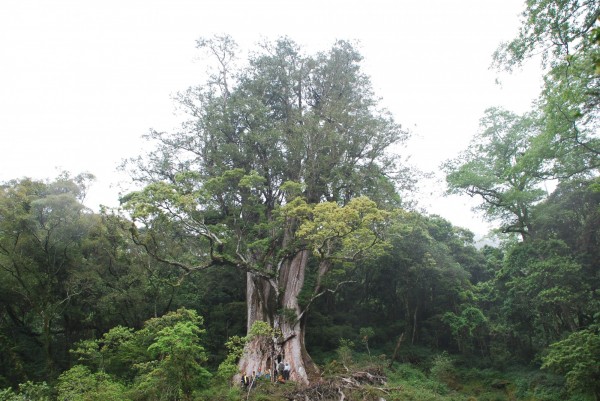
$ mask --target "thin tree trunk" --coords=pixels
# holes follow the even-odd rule
[[[390,361],[388,368],[391,368],[396,358],[402,342],[404,337],[405,332],[403,332],[398,339],[398,340],[395,347],[394,352]]]
[[[42,311],[43,329],[43,345],[45,362],[47,374],[51,376],[53,372],[53,364],[51,348],[51,344],[52,338],[51,339],[50,320],[50,313],[46,310]]]
[[[417,317],[418,305],[414,308],[413,320],[412,335],[411,344],[414,345],[416,337],[417,327]]]

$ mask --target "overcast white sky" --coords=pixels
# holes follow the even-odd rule
[[[517,112],[525,112],[540,89],[536,67],[510,76],[502,75],[503,86],[495,85],[498,72],[489,69],[492,53],[501,41],[511,39],[516,33],[524,0],[306,0],[300,1],[268,0],[163,0],[1,0],[0,10],[0,182],[27,176],[40,179],[54,178],[61,169],[76,173],[87,171],[98,177],[86,201],[95,210],[100,203],[116,207],[119,193],[116,168],[122,159],[139,154],[142,136],[150,128],[169,130],[179,124],[170,95],[201,82],[205,67],[195,46],[195,39],[227,32],[246,49],[261,39],[287,35],[310,51],[325,50],[337,39],[358,40],[366,71],[371,77],[376,91],[397,121],[413,133],[414,138],[404,152],[422,169],[437,171],[439,164],[464,149],[478,128],[478,121],[487,107],[500,105]],[[470,211],[471,201],[467,198],[441,198],[442,183],[427,186],[420,198],[421,206],[479,234],[485,233],[488,226]]]

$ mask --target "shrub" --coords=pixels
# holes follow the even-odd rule
[[[9,388],[0,391],[0,401],[49,401],[51,400],[51,389],[45,382],[37,383],[28,381],[28,382],[19,385],[19,391],[15,392]]]
[[[352,348],[354,347],[354,343],[347,339],[341,338],[339,348],[335,351],[341,364],[342,364],[347,370],[352,363]]]
[[[439,381],[443,383],[448,384],[454,383],[456,375],[455,376],[453,362],[449,355],[445,351],[441,354],[436,356],[433,361],[432,366],[430,370],[432,377]]]
[[[57,388],[58,394],[57,401],[122,401],[130,399],[125,395],[126,391],[125,386],[115,381],[108,375],[104,373],[93,373],[85,366],[77,365],[65,372],[59,377]]]

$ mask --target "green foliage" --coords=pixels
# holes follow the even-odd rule
[[[370,358],[371,354],[369,347],[369,338],[373,337],[375,334],[374,328],[370,327],[363,327],[359,329],[359,334],[361,341],[365,346],[369,355]]]
[[[237,386],[231,386],[227,383],[228,384],[214,386],[197,393],[197,400],[224,401],[238,401],[242,400],[245,395],[243,394],[243,390]]]
[[[540,333],[539,341],[541,346],[545,346],[559,338],[564,333],[577,326],[577,316],[585,307],[589,299],[590,294],[581,272],[581,266],[573,260],[565,244],[555,239],[545,241],[535,241],[529,244],[520,244],[512,248],[505,261],[505,265],[498,275],[497,280],[504,285],[506,293],[504,303],[512,318],[522,323],[531,325],[532,335],[534,330]]]
[[[361,56],[349,42],[339,41],[326,51],[307,55],[288,37],[262,44],[240,68],[234,68],[235,46],[231,38],[224,36],[199,40],[198,47],[217,58],[217,73],[205,83],[179,95],[180,105],[190,114],[182,130],[170,133],[152,131],[147,138],[156,144],[147,155],[129,161],[130,171],[143,188],[121,198],[124,210],[134,220],[130,229],[134,240],[153,259],[170,268],[173,286],[194,274],[212,267],[233,267],[249,274],[248,279],[259,284],[248,287],[248,308],[261,308],[261,312],[247,314],[282,326],[281,330],[295,332],[285,345],[303,341],[305,313],[315,300],[347,283],[357,260],[380,255],[386,250],[385,229],[392,217],[390,210],[400,205],[396,186],[411,185],[410,171],[401,167],[399,155],[388,150],[408,139],[408,135],[378,103],[368,78],[361,70]],[[298,365],[296,372],[310,371]],[[293,268],[297,273],[287,274]]]
[[[70,351],[77,359],[79,363],[83,364],[95,370],[103,371],[104,370],[118,374],[122,374],[129,369],[130,362],[139,358],[136,354],[140,354],[144,352],[140,348],[135,352],[131,352],[135,341],[135,333],[133,329],[120,326],[116,326],[102,336],[101,340],[84,340],[76,344],[76,347]]]
[[[503,43],[495,54],[495,61],[501,66],[508,68],[518,65],[533,56],[538,52],[542,52],[542,62],[554,65],[566,62],[565,57],[580,52],[587,52],[597,39],[597,35],[594,35],[595,25],[597,18],[597,4],[593,1],[565,0],[533,0],[528,2],[522,14],[522,23],[518,36],[510,42]]]
[[[339,361],[346,370],[350,367],[353,362],[353,354],[354,342],[348,339],[340,338],[339,342],[339,346],[336,351],[337,356]]]
[[[205,331],[201,327],[204,321],[195,311],[182,308],[174,312],[168,313],[161,317],[148,320],[144,328],[136,331],[130,328],[116,327],[107,333],[99,340],[81,342],[73,352],[84,365],[77,365],[61,376],[60,388],[65,400],[76,395],[82,399],[102,399],[102,396],[109,397],[103,399],[123,399],[125,393],[132,399],[180,400],[192,400],[193,393],[208,387],[211,375],[203,365],[208,358],[200,341]],[[113,383],[115,376],[133,383],[126,388],[122,385]],[[105,394],[97,390],[99,386],[110,393]],[[101,395],[96,398],[88,398],[97,393]]]
[[[200,344],[200,338],[205,331],[200,328],[204,320],[194,311],[182,308],[175,312],[168,313],[162,317],[147,321],[144,329],[138,332],[139,341],[147,345],[147,353],[143,359],[135,365],[138,372],[134,393],[153,394],[167,400],[181,398],[185,400],[192,399],[193,392],[207,386],[210,374],[202,365],[206,360],[204,349]]]
[[[72,305],[79,303],[85,304],[84,294],[90,290],[86,271],[80,267],[86,262],[83,250],[83,243],[98,222],[87,213],[82,201],[88,182],[94,177],[84,174],[74,177],[64,173],[52,181],[43,182],[29,179],[13,180],[0,186],[0,290],[4,295],[4,304],[13,315],[9,313],[6,327],[18,328],[19,335],[13,338],[14,343],[21,351],[14,354],[7,369],[12,380],[21,379],[13,376],[30,363],[36,365],[36,369],[28,369],[34,378],[52,378],[56,373],[56,362],[65,360],[66,349],[60,346],[60,337],[54,333],[72,330],[68,323],[71,318],[76,318],[80,310]]]
[[[336,259],[347,259],[351,260],[357,257],[376,256],[383,253],[386,243],[382,241],[383,229],[391,214],[378,208],[375,202],[365,197],[353,198],[347,205],[340,207],[336,202],[325,202],[310,206],[302,201],[286,205],[282,208],[286,217],[300,218],[304,215],[309,214],[309,219],[304,219],[297,231],[297,236],[310,242],[313,246],[313,251],[319,258]]]
[[[466,341],[481,340],[486,333],[487,319],[483,313],[479,308],[472,306],[467,306],[458,315],[453,312],[447,312],[443,315],[442,320],[449,325],[452,333],[459,345],[459,349],[464,350],[465,344]]]
[[[530,215],[532,206],[541,199],[544,193],[540,186],[542,180],[539,176],[544,160],[537,155],[528,153],[531,141],[539,132],[539,124],[534,115],[519,116],[508,111],[497,108],[487,109],[481,121],[482,131],[472,139],[468,149],[456,159],[445,163],[444,168],[450,193],[465,193],[471,196],[479,196],[482,201],[480,207],[491,221],[498,219],[502,224],[501,230],[506,233],[519,233],[525,238],[530,234],[531,226]]]
[[[322,369],[326,375],[345,373],[347,368],[369,365],[369,358],[353,349],[353,341],[359,341],[370,348],[383,351],[389,357],[399,333],[406,332],[397,361],[409,361],[428,370],[431,353],[443,351],[434,348],[418,353],[409,343],[424,344],[441,343],[453,349],[449,344],[459,335],[463,344],[459,348],[465,356],[480,350],[483,357],[470,365],[485,366],[488,355],[495,362],[502,356],[507,367],[515,361],[510,356],[524,350],[512,335],[524,339],[531,335],[538,352],[543,351],[543,344],[558,335],[551,326],[527,325],[539,317],[540,322],[567,322],[565,313],[574,308],[573,316],[587,317],[592,307],[588,290],[594,279],[583,280],[585,268],[591,270],[594,262],[573,254],[572,249],[586,243],[587,249],[594,249],[591,241],[538,239],[499,250],[485,248],[482,256],[472,246],[472,237],[437,217],[426,218],[407,213],[395,216],[399,220],[385,235],[390,241],[390,255],[364,261],[364,269],[355,270],[364,286],[356,284],[314,304],[314,333],[306,336],[310,347],[318,341],[323,361],[331,361]],[[208,376],[199,373],[202,383],[190,380],[191,391],[181,384],[184,371],[175,371],[177,356],[188,350],[189,356],[198,351],[191,339],[200,334],[195,328],[203,322],[193,312],[182,310],[147,322],[140,331],[118,325],[98,339],[80,342],[73,353],[90,372],[88,388],[106,382],[107,399],[141,399],[145,397],[227,399],[235,399],[235,390],[229,390],[230,377],[237,372],[237,364],[245,339],[232,339],[231,356],[219,369],[209,387]],[[462,377],[459,363],[453,354],[454,368],[449,368],[441,359],[431,363],[430,378],[420,370],[412,370],[414,377],[400,379],[392,374],[394,380],[404,380],[402,386],[407,397],[443,398],[473,396],[479,399],[508,399],[510,391],[529,397],[552,400],[561,398],[561,377],[551,375],[508,379],[498,374],[472,380]],[[554,222],[548,217],[538,213],[532,221],[542,228],[535,231],[539,237],[554,234],[568,239],[576,224],[564,224],[557,229],[558,221],[575,222],[574,211],[581,214],[581,221],[594,220],[594,198],[587,195],[576,202],[577,190],[560,187],[563,201]],[[185,286],[187,302],[205,299],[207,311],[210,305],[228,297],[228,288],[214,285],[218,276],[202,275],[199,286]],[[263,321],[252,328],[252,335],[271,337],[276,333]],[[479,272],[481,277],[496,275],[491,281],[479,280],[477,287],[471,284],[467,270]],[[214,288],[214,299],[193,293],[193,288],[203,293]],[[453,370],[456,376],[441,380],[442,372]],[[194,361],[180,363],[193,372]],[[338,338],[352,339],[339,344],[333,341]],[[63,390],[83,393],[84,389],[72,388]],[[204,355],[197,358],[201,366],[206,363]],[[570,329],[567,325],[560,328],[566,335]],[[545,210],[540,203],[534,210]],[[339,351],[332,356],[337,345]]]
[[[550,345],[548,353],[543,358],[543,362],[542,367],[562,374],[565,376],[568,387],[573,392],[593,395],[597,400],[600,395],[600,336],[596,331],[590,330],[582,330],[572,333],[565,339]]]
[[[53,400],[51,387],[46,382],[36,383],[28,381],[19,385],[17,393],[10,389],[0,390],[0,401],[49,401]]]
[[[258,336],[262,336],[271,337],[275,335],[275,331],[267,322],[261,321],[255,321],[252,325],[249,331],[248,336],[248,341]]]
[[[283,308],[278,311],[278,313],[286,322],[290,322],[291,323],[296,322],[298,318],[297,314],[295,310],[291,308]]]
[[[126,387],[122,384],[116,381],[107,374],[102,372],[92,372],[86,367],[81,365],[77,365],[72,368],[62,373],[56,386],[58,395],[57,401],[123,401],[132,399],[127,396]]]
[[[444,352],[444,353],[437,355],[434,359],[431,366],[430,371],[432,377],[441,382],[447,384],[454,384],[456,379],[456,375],[454,365],[452,360],[448,354]]]
[[[397,366],[394,370],[386,372],[388,375],[388,381],[387,386],[397,390],[394,391],[391,399],[402,400],[412,400],[416,401],[437,399],[446,401],[455,400],[464,400],[466,397],[455,393],[450,395],[446,385],[428,377],[423,371],[408,364],[402,364]]]
[[[247,341],[247,337],[232,336],[225,344],[228,351],[225,360],[222,361],[218,368],[215,378],[221,384],[229,384],[233,376],[238,373],[238,369],[237,364],[243,352],[244,347]]]
[[[182,105],[193,113],[180,132],[149,134],[158,146],[132,170],[146,187],[122,199],[134,221],[114,213],[91,214],[81,203],[90,177],[62,175],[53,181],[17,180],[2,184],[0,195],[0,379],[6,387],[30,379],[48,379],[50,384],[23,383],[18,391],[1,390],[0,400],[51,399],[54,393],[62,400],[237,400],[245,396],[229,384],[248,341],[280,342],[282,332],[261,321],[253,323],[247,337],[238,336],[246,329],[244,291],[247,277],[262,285],[265,320],[295,325],[309,350],[318,350],[325,376],[346,374],[354,367],[376,366],[369,356],[383,354],[379,368],[394,355],[386,399],[489,400],[586,400],[598,395],[600,342],[596,328],[599,305],[600,215],[597,173],[598,163],[598,41],[589,12],[594,2],[532,0],[527,3],[523,31],[499,56],[513,66],[526,59],[542,43],[549,45],[544,90],[534,111],[519,115],[495,107],[485,112],[478,135],[460,157],[445,164],[450,191],[482,196],[481,208],[508,233],[520,233],[522,242],[512,238],[499,248],[476,249],[473,234],[441,218],[393,209],[401,203],[389,174],[398,168],[385,150],[407,137],[384,110],[379,110],[367,78],[360,71],[360,55],[346,42],[337,42],[329,51],[307,56],[288,38],[267,44],[248,59],[248,67],[232,72],[233,41],[200,41],[198,46],[220,48],[226,56],[220,70],[206,85],[181,94]],[[297,305],[283,304],[285,285],[281,281],[295,255],[312,253],[298,276],[306,277]],[[257,399],[281,398],[291,386],[265,387],[249,397]],[[377,397],[379,389],[365,386],[351,395],[357,399]],[[559,182],[549,197],[543,189],[549,178]],[[532,368],[517,372],[515,362],[526,362]],[[541,357],[544,369],[558,374],[534,370]],[[360,341],[368,356],[353,348]],[[490,366],[510,369],[506,372],[491,370]],[[219,366],[213,377],[207,370]]]
[[[541,399],[551,401],[556,401],[570,399],[574,401],[581,401],[570,397],[564,389],[564,381],[561,377],[536,370],[526,370],[522,369],[514,369],[506,373],[507,379],[514,383],[514,394],[517,399]],[[499,372],[493,372],[495,378],[501,375]]]
[[[185,399],[190,399],[194,390],[206,387],[211,374],[200,365],[207,360],[203,349],[199,342],[200,336],[204,331],[199,328],[196,321],[177,322],[174,326],[164,328],[159,331],[154,342],[148,348],[148,352],[159,362],[145,365],[140,370],[145,371],[144,376],[140,381],[139,385],[147,395],[150,389],[158,394],[181,393]]]
[[[373,328],[371,327],[363,327],[365,328],[360,328],[359,333],[360,338],[361,336],[361,340],[363,343],[367,343],[370,337],[374,336],[375,334],[375,332]]]
[[[511,69],[534,57],[541,55],[542,65],[547,68],[544,80],[544,88],[538,105],[543,114],[543,132],[534,147],[539,147],[548,161],[547,166],[555,177],[567,177],[597,170],[600,145],[597,137],[598,103],[597,91],[599,83],[597,71],[598,55],[600,51],[598,44],[598,5],[596,1],[566,0],[533,0],[528,2],[524,11],[519,35],[511,41],[501,45],[494,57],[497,66]]]
[[[532,0],[525,3],[519,33],[514,39],[501,45],[493,56],[496,66],[510,71],[532,58],[540,57],[544,68],[544,87],[532,111],[521,116],[497,109],[488,110],[482,121],[483,133],[475,137],[468,150],[457,159],[446,163],[445,168],[450,192],[477,195],[482,198],[481,208],[490,220],[499,220],[504,233],[519,233],[524,241],[537,235],[532,230],[532,207],[547,195],[540,189],[552,179],[563,183],[575,177],[595,177],[600,166],[600,141],[597,136],[599,99],[597,95],[600,83],[596,69],[600,47],[598,43],[598,1],[562,0]]]
[[[159,145],[145,158],[130,162],[132,173],[147,185],[140,191],[125,195],[123,205],[146,230],[132,229],[136,240],[152,255],[186,271],[214,265],[228,264],[262,270],[270,264],[277,265],[288,244],[281,244],[286,227],[297,228],[275,220],[277,209],[300,196],[313,206],[326,199],[334,203],[345,204],[362,195],[378,199],[381,204],[396,196],[382,181],[387,179],[386,171],[398,171],[393,164],[397,158],[384,152],[392,144],[402,142],[407,136],[386,112],[378,109],[367,78],[358,68],[361,57],[348,42],[338,41],[329,51],[312,56],[304,55],[295,43],[285,38],[263,45],[259,51],[251,54],[247,67],[236,71],[230,69],[235,58],[233,40],[225,36],[199,40],[198,47],[212,54],[227,54],[227,62],[219,59],[217,79],[210,79],[204,86],[191,88],[180,96],[181,105],[190,111],[189,132],[163,133],[153,132],[148,136]],[[354,254],[365,251],[371,243],[368,230],[355,230],[355,235],[337,238]],[[168,248],[156,245],[169,236],[175,243]],[[185,249],[210,249],[206,253],[181,252]],[[328,153],[322,149],[336,149]]]

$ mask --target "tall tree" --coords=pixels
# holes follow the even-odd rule
[[[86,283],[77,279],[75,272],[82,263],[81,245],[93,224],[82,202],[87,185],[92,177],[85,174],[73,178],[65,173],[52,182],[35,181],[27,178],[8,182],[0,187],[0,276],[3,314],[18,335],[12,336],[15,341],[31,338],[37,350],[34,354],[43,356],[43,361],[35,361],[44,366],[41,378],[54,372],[55,353],[66,353],[67,349],[53,350],[60,333],[64,335],[65,323],[65,312],[73,298],[82,293]]]
[[[473,309],[474,288],[469,281],[469,271],[480,271],[476,266],[485,264],[483,257],[473,246],[471,233],[453,226],[447,221],[437,216],[427,217],[412,212],[398,215],[389,230],[390,247],[384,255],[359,262],[355,271],[349,272],[358,283],[341,288],[336,294],[329,294],[318,301],[315,316],[308,322],[307,340],[312,348],[332,349],[339,345],[337,341],[341,338],[365,342],[364,336],[358,337],[361,327],[365,332],[370,326],[376,334],[368,336],[369,345],[381,347],[387,343],[393,347],[398,344],[398,337],[402,336],[402,349],[407,350],[413,346],[456,349],[450,328],[443,318],[445,313],[466,314]],[[473,337],[465,338],[464,349],[471,352],[471,345],[481,347],[482,328],[469,330]]]
[[[488,110],[481,122],[482,132],[474,137],[468,149],[456,159],[448,161],[444,164],[449,193],[465,193],[471,196],[481,197],[482,202],[479,208],[486,212],[486,217],[493,221],[497,219],[502,223],[501,230],[505,233],[519,233],[524,241],[531,237],[531,207],[546,194],[539,185],[544,181],[539,174],[543,167],[544,160],[536,153],[530,152],[530,144],[540,131],[536,118],[530,115],[520,116],[502,109],[493,108]]]
[[[574,393],[592,395],[596,401],[600,399],[600,335],[596,326],[589,329],[578,331],[571,334],[566,338],[551,345],[549,351],[543,358],[543,363],[542,367],[565,375],[568,389]]]
[[[126,220],[111,211],[104,211],[100,214],[89,216],[95,223],[82,243],[81,250],[83,258],[81,268],[77,272],[78,281],[87,283],[85,292],[79,297],[73,300],[70,320],[73,325],[80,325],[79,330],[93,330],[93,335],[100,335],[116,325],[126,325],[130,327],[140,327],[147,318],[159,316],[173,309],[177,298],[182,291],[180,287],[174,286],[170,279],[175,275],[172,271],[153,260],[132,242],[129,230],[130,220]]]
[[[150,137],[158,142],[156,150],[136,162],[135,177],[145,184],[144,189],[126,196],[123,202],[137,223],[132,228],[135,239],[154,257],[177,268],[185,275],[210,266],[234,266],[246,273],[247,326],[249,330],[256,321],[267,321],[277,335],[274,349],[265,349],[259,338],[248,343],[239,365],[244,372],[270,368],[278,356],[291,363],[293,380],[306,382],[317,369],[305,349],[304,336],[307,312],[313,300],[325,292],[337,288],[336,271],[347,263],[378,249],[386,216],[374,202],[359,196],[368,195],[380,205],[399,206],[394,179],[399,183],[397,160],[387,152],[391,145],[401,143],[407,136],[386,111],[379,108],[368,78],[360,70],[360,54],[347,42],[337,42],[329,51],[306,57],[289,38],[263,44],[242,69],[234,69],[233,41],[228,37],[200,40],[198,46],[217,56],[218,72],[212,75],[207,84],[181,94],[181,104],[190,111],[192,119],[183,125],[181,131],[171,134],[152,131]]]
[[[583,324],[582,319],[586,314],[587,305],[592,301],[592,294],[586,281],[581,272],[582,268],[572,257],[568,248],[563,242],[556,240],[537,240],[529,243],[514,246],[508,254],[503,267],[496,276],[497,285],[501,286],[504,297],[504,304],[507,315],[506,321],[524,327],[520,331],[531,339],[535,348],[548,346],[552,342],[558,339],[565,333],[578,330]]]
[[[600,167],[600,140],[597,135],[600,99],[600,78],[598,66],[600,58],[599,33],[600,2],[596,0],[528,0],[522,15],[522,23],[517,37],[500,45],[494,56],[495,65],[510,71],[528,61],[541,56],[541,63],[544,70],[544,87],[537,105],[541,113],[542,129],[537,145],[550,164],[545,171],[559,178],[595,171]]]

